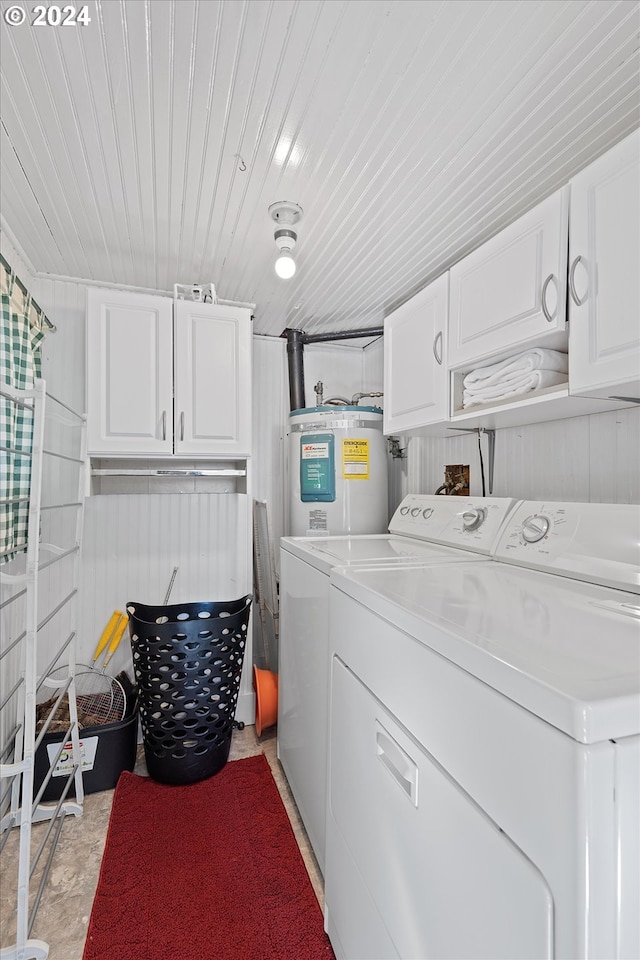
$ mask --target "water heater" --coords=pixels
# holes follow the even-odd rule
[[[383,533],[388,527],[387,466],[386,444],[382,432],[383,413],[380,408],[351,405],[335,406],[325,405],[293,411],[290,417],[290,467],[291,485],[290,536],[309,536]]]

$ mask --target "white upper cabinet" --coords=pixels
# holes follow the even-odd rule
[[[384,393],[385,397],[383,429],[385,434],[408,432],[415,428],[445,420],[448,416],[448,379],[446,349],[449,276],[444,274],[385,319],[384,326]]]
[[[452,267],[450,274],[449,366],[453,368],[520,351],[534,345],[566,350],[566,289],[568,234],[568,186],[555,193]]]
[[[175,411],[176,423],[175,452],[179,454],[198,454],[235,457],[251,456],[251,329],[250,314],[247,309],[179,301],[176,305],[175,326]]]
[[[638,277],[640,262],[640,131],[636,131],[576,176],[571,183],[571,198],[569,298],[570,321],[569,386],[571,394],[608,398],[640,398],[640,283]]]
[[[88,454],[95,456],[160,457],[167,455],[240,459],[251,456],[251,318],[249,309],[183,301],[163,297],[87,288],[87,336]]]
[[[168,298],[89,288],[87,292],[87,441],[89,454],[123,454],[160,455],[173,451],[173,394],[172,301]]]

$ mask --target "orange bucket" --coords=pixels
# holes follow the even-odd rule
[[[253,666],[253,685],[256,695],[256,715],[255,722],[257,736],[261,736],[263,731],[277,723],[278,701],[278,674],[270,671]]]

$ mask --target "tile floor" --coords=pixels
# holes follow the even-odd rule
[[[93,897],[96,888],[113,795],[113,790],[88,795],[85,799],[84,812],[81,818],[66,817],[53,864],[36,917],[31,936],[46,941],[50,947],[49,960],[81,960]],[[322,878],[281,766],[276,756],[276,728],[265,731],[261,740],[256,735],[254,726],[246,726],[244,730],[234,732],[230,755],[233,760],[263,752],[267,758],[290,820],[319,902],[323,905]],[[16,867],[18,831],[14,830],[2,854],[2,871],[0,875],[0,946],[9,946],[15,939],[15,883],[13,876]],[[140,746],[135,773],[146,775],[143,751]],[[34,843],[38,844],[47,824],[41,824],[33,827]]]

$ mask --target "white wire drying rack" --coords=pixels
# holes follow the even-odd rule
[[[46,392],[45,380],[36,380],[34,389],[20,390],[2,384],[0,396],[16,405],[33,411],[33,443],[30,451],[1,448],[7,452],[31,458],[31,476],[28,503],[28,534],[26,554],[6,565],[12,572],[0,572],[0,585],[2,589],[3,645],[0,651],[0,666],[4,678],[0,715],[0,852],[16,828],[19,832],[17,866],[15,873],[16,923],[14,944],[0,946],[0,960],[44,960],[50,951],[47,943],[30,937],[66,815],[81,816],[84,801],[74,679],[79,557],[82,534],[86,454],[85,417]],[[54,749],[43,781],[35,786],[35,756],[66,693],[69,703],[69,724],[59,746]],[[36,736],[36,702],[44,680],[59,662],[68,664],[67,676],[55,693],[55,701]],[[57,803],[41,802],[52,776],[60,776],[60,759],[67,744],[72,743],[72,762]],[[45,410],[54,427],[45,442]],[[32,825],[48,820],[47,824],[32,833]],[[3,897],[9,896],[8,883],[3,883]],[[75,800],[66,799],[74,784]],[[49,661],[39,672],[39,664]],[[10,498],[3,503],[18,502]]]

